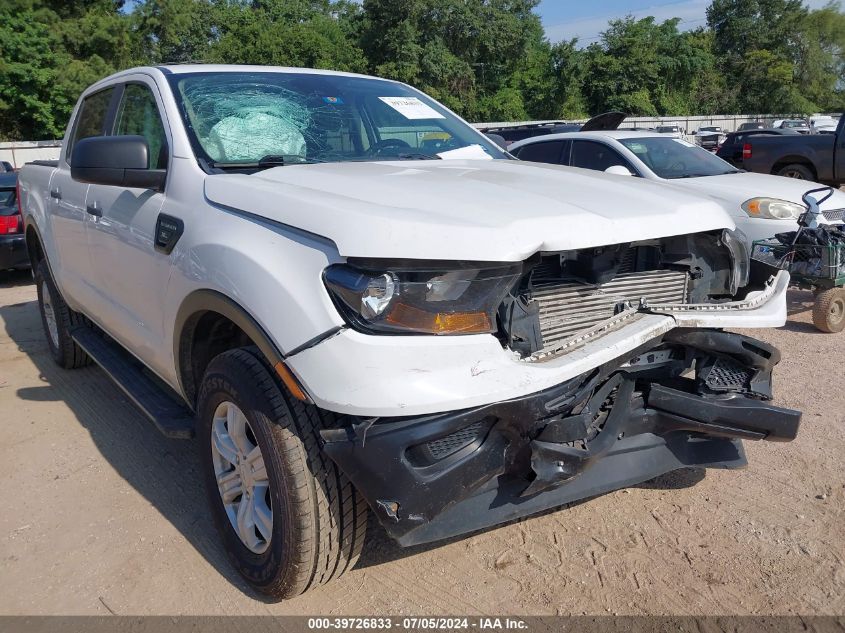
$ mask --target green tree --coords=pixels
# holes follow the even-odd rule
[[[550,95],[551,106],[546,115],[538,118],[563,119],[570,118],[577,119],[589,116],[589,107],[584,96],[583,86],[586,79],[585,54],[577,48],[577,40],[569,40],[556,43],[551,49],[551,67],[550,80],[552,84],[552,91]]]
[[[334,3],[327,0],[257,0],[250,4],[223,4],[217,15],[219,21],[211,30],[219,34],[209,47],[209,59],[221,63],[239,63],[326,68],[347,71],[362,71],[366,69],[366,62],[362,51],[351,41],[352,21],[357,9],[354,4],[347,2]]]
[[[551,47],[545,39],[540,19],[534,11],[538,0],[364,0],[361,24],[361,42],[373,73],[414,84],[465,116],[479,120],[540,116],[553,110],[548,96],[553,92]]]
[[[822,9],[810,12],[801,26],[797,68],[795,73],[801,94],[820,111],[845,111],[845,85],[841,84],[845,76],[845,16],[839,3],[835,2]]]
[[[214,39],[220,11],[210,0],[147,0],[136,5],[131,15],[134,50],[135,57],[144,63],[152,63],[201,61],[208,58],[211,44]]]
[[[110,0],[96,0],[68,2],[33,0],[8,0],[0,6],[0,138],[36,140],[61,137],[77,98],[82,90],[107,74],[131,64],[131,43],[127,17],[121,13],[122,2]]]
[[[695,100],[697,83],[713,68],[713,57],[698,37],[678,31],[679,18],[657,23],[652,16],[638,20],[630,17],[609,22],[609,27],[601,36],[600,41],[587,48],[585,52],[586,78],[583,89],[589,109],[594,113],[609,110],[618,110],[637,115],[670,115],[687,113]]]
[[[801,35],[808,13],[801,0],[714,0],[707,10],[708,25],[713,32],[713,47],[721,69],[729,82],[736,87],[736,107],[746,112],[801,112],[814,107],[799,91],[797,76],[797,64],[802,46]]]

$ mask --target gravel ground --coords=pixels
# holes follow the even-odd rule
[[[750,333],[780,346],[785,358],[776,371],[776,403],[805,411],[800,437],[790,444],[748,443],[749,468],[739,471],[679,471],[647,483],[445,544],[401,550],[371,521],[369,539],[358,567],[335,583],[283,604],[267,604],[249,591],[230,568],[212,527],[202,491],[195,443],[163,439],[96,367],[68,372],[54,366],[46,349],[29,274],[0,274],[0,505],[0,613],[5,614],[557,614],[845,614],[845,531],[843,527],[845,428],[845,335],[818,334],[810,323],[811,294],[790,292],[790,318],[785,328]]]

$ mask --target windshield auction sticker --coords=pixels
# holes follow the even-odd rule
[[[379,99],[398,112],[406,118],[410,120],[431,119],[443,119],[445,117],[416,97],[379,97]]]

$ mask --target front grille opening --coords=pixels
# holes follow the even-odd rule
[[[593,282],[571,275],[572,266],[559,255],[545,256],[530,274],[528,302],[537,304],[542,343],[537,355],[551,354],[568,339],[593,328],[618,314],[628,305],[639,305],[642,300],[650,304],[685,303],[688,298],[689,273],[683,270],[661,269],[659,262],[659,251],[654,247],[627,247],[619,257],[616,269],[596,273],[603,281]]]
[[[483,418],[448,435],[412,447],[407,450],[406,454],[412,465],[419,467],[431,465],[454,455],[470,447],[476,447],[481,444],[494,420],[489,418]]]
[[[743,273],[736,262],[741,253],[734,247],[736,240],[727,236],[725,231],[712,231],[584,249],[537,254],[523,264],[525,273],[518,285],[505,297],[498,311],[499,336],[503,346],[531,362],[548,360],[622,327],[636,319],[649,306],[712,303],[734,298]]]

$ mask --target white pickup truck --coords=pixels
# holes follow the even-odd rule
[[[294,596],[353,567],[362,547],[369,508],[400,545],[413,545],[473,531],[692,466],[738,467],[746,464],[741,439],[790,441],[797,433],[801,413],[772,406],[771,373],[780,356],[773,347],[722,328],[776,327],[785,323],[787,274],[750,259],[729,218],[715,203],[655,182],[514,160],[446,108],[405,84],[360,75],[287,68],[187,65],[131,69],[104,79],[83,92],[73,114],[58,163],[27,164],[20,176],[21,205],[47,342],[57,364],[70,369],[95,360],[156,425],[172,438],[197,436],[213,519],[234,565],[257,590],[277,598]]]

